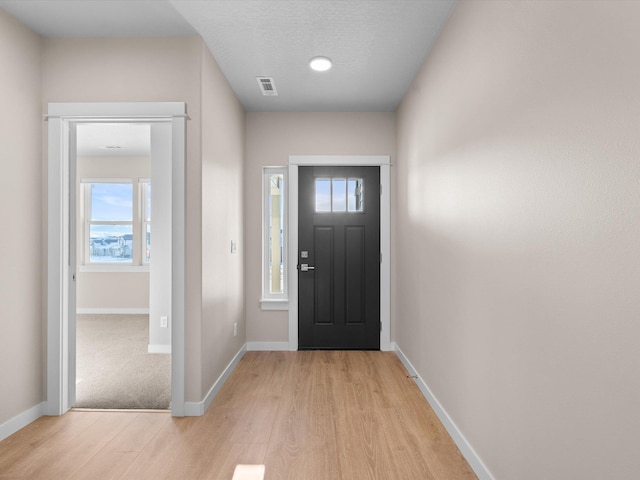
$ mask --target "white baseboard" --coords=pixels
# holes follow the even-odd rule
[[[13,434],[44,415],[45,406],[45,402],[43,402],[21,413],[0,425],[0,441],[1,441]]]
[[[149,314],[149,308],[78,308],[76,311],[77,314],[128,314],[132,315],[139,314]]]
[[[392,346],[400,360],[408,371],[410,375],[415,376],[415,380],[417,385],[440,420],[458,447],[464,457],[476,474],[480,480],[496,480],[481,459],[456,425],[425,382],[420,376],[407,358],[397,344],[393,343]]]
[[[171,345],[157,344],[148,344],[148,353],[153,354],[171,354]]]
[[[231,361],[213,385],[203,400],[199,402],[184,402],[184,416],[202,416],[208,408],[226,380],[231,374],[246,352],[247,348],[246,343],[238,352]]]
[[[289,342],[247,342],[247,351],[289,351]]]

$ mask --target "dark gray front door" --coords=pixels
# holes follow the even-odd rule
[[[298,257],[299,295],[299,349],[380,349],[380,176],[379,167],[299,167],[299,246]]]

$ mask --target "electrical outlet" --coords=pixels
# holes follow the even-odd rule
[[[238,327],[237,329],[238,325],[237,323],[234,323],[233,334],[234,337],[238,336],[237,335]]]
[[[163,328],[167,328],[168,326],[168,317],[166,316],[161,316],[160,319],[160,326]]]

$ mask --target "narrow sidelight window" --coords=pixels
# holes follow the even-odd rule
[[[287,213],[286,192],[286,169],[281,167],[265,167],[263,177],[263,299],[280,299],[285,300],[287,296],[286,263],[286,217]]]

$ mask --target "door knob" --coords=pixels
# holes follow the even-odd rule
[[[311,270],[315,270],[315,268],[314,266],[310,266],[307,264],[302,264],[300,265],[300,269],[303,273],[304,272]]]

